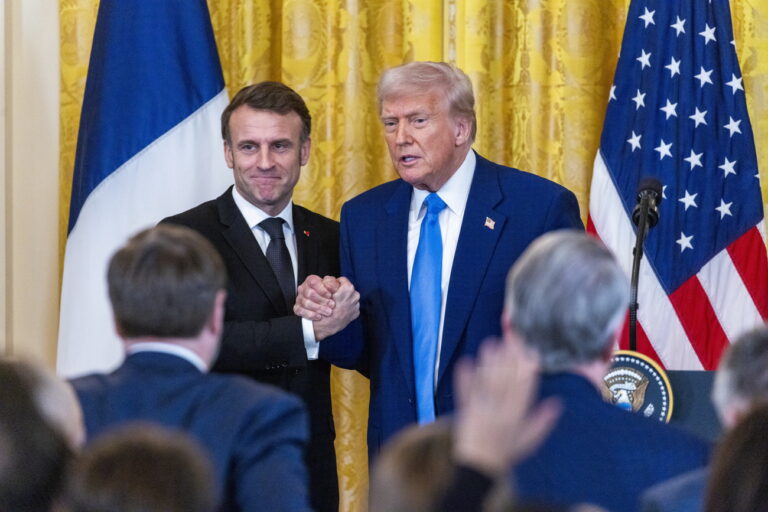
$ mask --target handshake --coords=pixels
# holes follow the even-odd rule
[[[344,277],[338,277],[326,276],[322,278],[316,275],[311,275],[298,287],[296,300],[293,310],[296,315],[313,321],[315,340],[320,341],[340,331],[359,316],[359,300],[360,296],[350,281]]]

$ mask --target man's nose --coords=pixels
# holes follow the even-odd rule
[[[412,139],[411,138],[410,128],[407,122],[398,123],[396,131],[396,144],[400,145],[404,145],[410,143]]]
[[[270,170],[273,166],[273,159],[271,154],[268,148],[263,148],[258,151],[256,164],[260,170]]]

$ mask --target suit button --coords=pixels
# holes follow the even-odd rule
[[[411,404],[413,404],[414,403],[414,399],[410,397],[408,399],[408,403]]]
[[[295,368],[297,369],[293,369],[292,372],[295,375],[297,375],[301,373],[301,369]]]

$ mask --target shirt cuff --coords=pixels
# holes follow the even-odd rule
[[[314,333],[313,321],[302,317],[302,326],[304,342],[308,360],[314,360],[318,359],[319,351],[319,343],[321,342],[316,341]]]

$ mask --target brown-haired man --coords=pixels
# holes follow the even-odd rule
[[[233,171],[235,185],[218,198],[163,221],[185,225],[199,232],[211,241],[224,259],[229,276],[225,323],[221,352],[212,370],[242,374],[301,395],[310,411],[311,438],[307,456],[312,504],[320,512],[338,510],[338,487],[333,442],[335,437],[330,402],[330,364],[317,359],[319,341],[339,330],[358,314],[357,295],[354,291],[337,299],[340,314],[317,321],[304,320],[292,313],[297,284],[311,275],[339,275],[339,232],[338,223],[292,203],[292,192],[309,157],[311,117],[302,97],[286,85],[276,82],[263,82],[240,89],[222,115],[222,132],[226,162]]]

